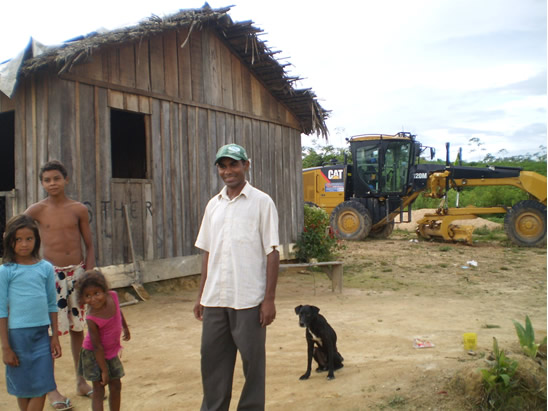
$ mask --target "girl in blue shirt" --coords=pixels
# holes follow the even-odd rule
[[[6,381],[8,393],[16,396],[20,410],[26,411],[43,409],[47,393],[56,389],[53,373],[53,359],[61,357],[61,347],[58,340],[57,321],[57,309],[54,271],[52,265],[39,257],[40,241],[38,228],[31,216],[19,215],[10,219],[7,223],[4,238],[4,251],[3,264],[0,268],[0,340],[2,348],[2,358],[6,368]],[[47,335],[49,326],[52,331],[52,336]]]

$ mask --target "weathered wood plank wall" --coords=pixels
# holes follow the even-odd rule
[[[123,206],[127,204],[130,209],[131,230],[138,257],[150,260],[197,254],[194,243],[206,203],[223,186],[212,163],[217,149],[225,143],[234,142],[245,146],[252,160],[250,180],[253,185],[271,195],[279,209],[281,242],[287,244],[295,241],[302,225],[302,189],[300,132],[296,118],[266,90],[261,83],[214,32],[206,30],[192,33],[185,47],[180,47],[189,33],[181,29],[95,52],[88,62],[73,67],[72,71],[59,77],[54,72],[39,73],[22,81],[13,100],[0,95],[0,112],[15,110],[16,176],[20,212],[32,203],[44,197],[37,175],[41,165],[49,159],[59,159],[66,165],[70,175],[69,195],[83,202],[89,208],[98,264],[104,266],[130,262]],[[141,180],[112,179],[110,143],[110,108],[133,111],[145,114],[148,160],[148,178]]]

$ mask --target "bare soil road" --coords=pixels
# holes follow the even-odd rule
[[[471,246],[414,240],[414,235],[396,230],[391,238],[346,244],[341,257],[344,262],[344,291],[332,294],[326,274],[292,271],[280,275],[277,297],[277,317],[267,334],[267,410],[370,410],[374,409],[439,410],[470,409],[477,396],[478,368],[484,368],[495,336],[508,355],[524,363],[512,321],[524,322],[525,314],[530,316],[539,340],[546,335],[547,311],[546,272],[546,248],[518,248],[499,241],[482,243]],[[197,277],[147,285],[151,300],[123,308],[132,333],[132,340],[126,343],[122,358],[126,371],[123,381],[122,410],[199,410],[201,401],[200,358],[199,352],[201,325],[191,314],[196,294]],[[305,330],[299,327],[293,308],[300,304],[317,305],[338,334],[339,350],[345,359],[344,368],[336,372],[336,379],[328,381],[325,374],[313,373],[308,381],[298,380],[306,369]],[[61,391],[72,398],[77,409],[90,410],[90,399],[76,396],[68,338],[62,338],[64,354],[56,366],[57,381]],[[478,333],[478,346],[473,357],[463,349],[462,335],[466,332]],[[238,362],[234,383],[234,394],[231,409],[235,410],[242,382],[241,366]],[[3,390],[0,394],[0,410],[16,409],[16,400]],[[434,348],[417,349],[412,346],[416,336],[433,342]],[[5,385],[4,377],[0,375],[0,384]]]

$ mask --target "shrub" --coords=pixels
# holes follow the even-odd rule
[[[539,346],[546,343],[547,339],[546,338],[539,344],[535,342],[535,335],[533,327],[529,317],[526,314],[525,323],[525,328],[518,322],[514,320],[513,321],[519,341],[521,347],[524,353],[530,357],[530,358],[535,359],[537,355]]]
[[[329,224],[329,215],[321,208],[312,206],[304,205],[304,229],[297,241],[295,247],[296,258],[301,261],[307,262],[311,259],[316,259],[319,261],[329,261],[333,259],[335,253],[340,247],[339,242],[335,236]]]
[[[484,394],[477,404],[481,410],[513,411],[522,410],[546,410],[546,370],[545,365],[540,364],[528,357],[521,357],[518,366],[518,361],[508,358],[498,345],[497,339],[493,337],[493,352],[489,359],[490,368],[481,370]]]
[[[493,336],[493,349],[494,361],[492,367],[488,369],[480,369],[486,392],[486,408],[491,409],[501,409],[505,403],[507,404],[512,395],[512,391],[516,386],[516,380],[513,378],[518,366],[518,362],[508,358],[503,351],[499,349],[497,339]]]

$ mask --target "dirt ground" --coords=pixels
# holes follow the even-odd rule
[[[389,239],[347,243],[341,257],[344,262],[344,288],[342,293],[332,293],[326,274],[293,271],[280,274],[277,296],[277,318],[267,331],[267,410],[370,410],[374,409],[439,410],[470,409],[471,393],[466,378],[474,378],[479,368],[486,367],[485,356],[491,351],[493,336],[511,357],[520,351],[512,320],[523,322],[526,314],[530,316],[539,341],[545,336],[547,323],[546,248],[516,248],[500,242],[477,244],[473,246],[424,241],[416,242],[414,234],[396,230]],[[132,331],[132,340],[125,343],[122,358],[126,372],[123,382],[122,410],[198,410],[201,402],[200,353],[201,323],[194,319],[192,309],[196,294],[197,277],[147,285],[151,300],[122,308]],[[336,372],[336,379],[328,381],[325,373],[313,373],[308,381],[299,381],[306,367],[305,330],[299,327],[294,309],[299,304],[317,305],[338,334],[338,347],[345,360],[343,369]],[[56,369],[57,381],[61,391],[72,398],[76,409],[90,410],[90,399],[75,396],[68,338],[62,338],[64,356],[58,362]],[[473,357],[463,349],[462,335],[466,332],[478,333],[478,346]],[[235,410],[242,383],[241,364],[237,361],[231,410]],[[1,389],[0,410],[16,410],[16,400]],[[436,345],[432,348],[418,349],[413,347],[414,337],[423,337]],[[6,387],[3,374],[0,385]]]

